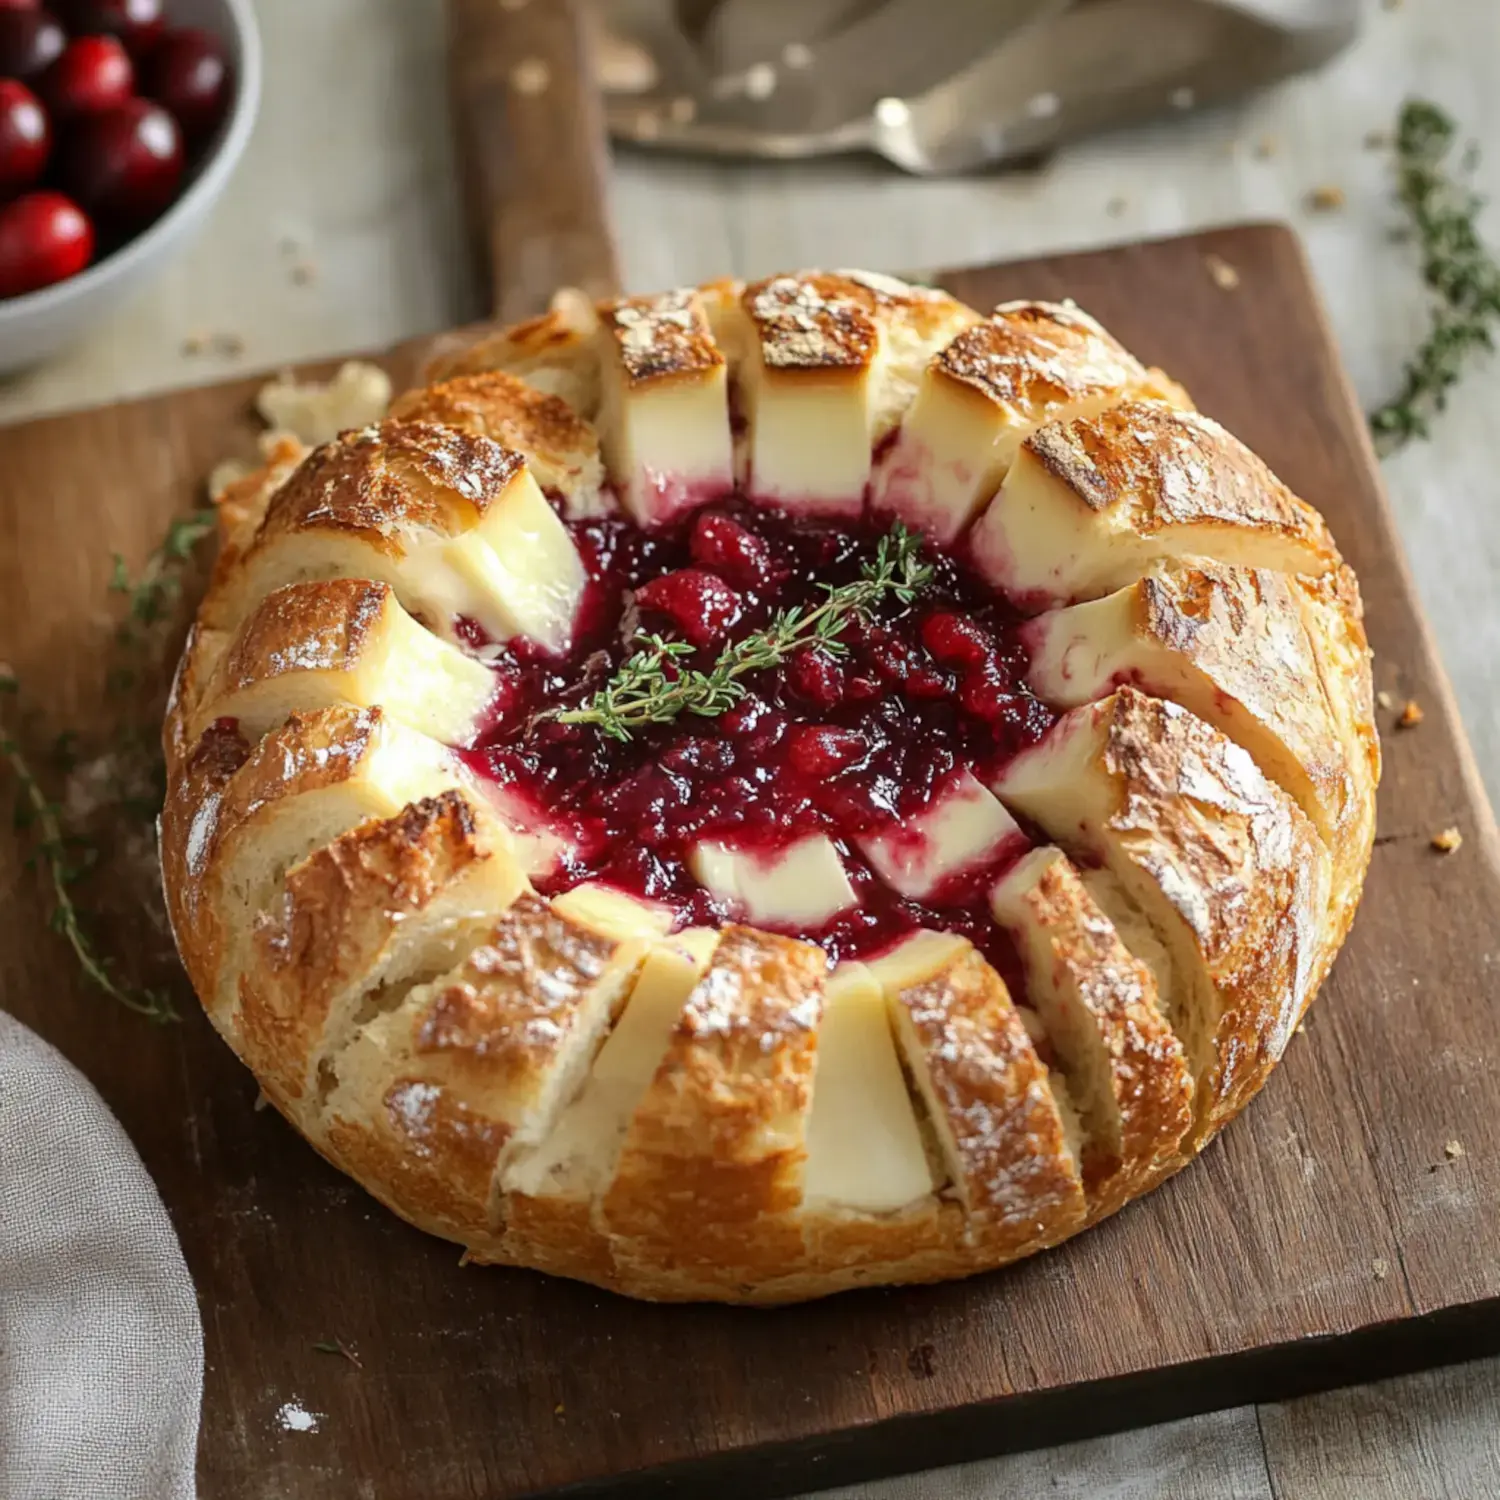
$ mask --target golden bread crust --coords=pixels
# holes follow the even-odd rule
[[[643,1298],[779,1304],[873,1283],[932,1281],[994,1268],[1069,1238],[1185,1165],[1264,1083],[1348,931],[1370,855],[1380,757],[1358,587],[1318,515],[1233,438],[1074,306],[1013,302],[984,317],[946,295],[863,271],[813,271],[598,303],[564,292],[544,317],[452,342],[384,420],[307,451],[289,439],[218,497],[223,547],[174,681],[164,732],[169,784],[159,832],[168,910],[183,963],[213,1022],[311,1145],[417,1227],[462,1243],[474,1260],[535,1267]],[[744,926],[665,936],[658,914],[582,886],[550,902],[526,878],[556,873],[567,849],[505,786],[477,779],[462,756],[494,708],[488,641],[566,642],[585,573],[563,524],[628,512],[632,483],[694,503],[734,467],[795,503],[802,432],[828,437],[815,495],[827,516],[899,516],[969,561],[1028,611],[1034,690],[1062,715],[1052,733],[990,778],[1001,804],[1055,841],[997,872],[991,906],[1021,960],[1015,993],[967,939],[925,932],[836,977],[818,945]],[[825,1089],[811,1133],[828,996]],[[683,422],[702,425],[669,473]],[[872,1119],[890,1138],[862,1150]]]
[[[1096,1218],[1136,1196],[1174,1154],[1192,1122],[1193,1086],[1181,1045],[1162,1013],[1151,971],[1131,952],[1087,890],[1077,871],[1058,850],[1039,850],[1004,880],[996,901],[996,916],[1015,933],[1034,1001],[1057,1009],[1046,1017],[1055,1047],[1064,1054],[1075,1097],[1082,1103],[1094,1092],[1094,1109],[1104,1118],[1096,1123],[1081,1165]]]
[[[1158,372],[1148,371],[1097,323],[1073,305],[1015,301],[996,308],[992,316],[960,333],[934,360],[935,373],[984,400],[1022,413],[1032,422],[1043,422],[1063,409],[1095,394],[1155,396],[1187,402],[1183,392]]]
[[[1249,528],[1278,534],[1305,552],[1307,570],[1321,572],[1336,563],[1337,551],[1320,515],[1288,490],[1260,459],[1210,418],[1160,402],[1127,400],[1096,416],[1038,430],[1024,445],[1028,454],[1091,509],[1124,513],[1131,530],[1146,536],[1169,527],[1199,524]]]

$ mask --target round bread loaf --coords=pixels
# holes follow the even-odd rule
[[[786,275],[594,304],[563,297],[549,315],[452,350],[381,422],[305,453],[290,443],[222,500],[222,554],[179,668],[165,731],[170,785],[161,829],[165,884],[180,953],[209,1016],[278,1108],[319,1151],[411,1223],[463,1244],[474,1260],[536,1267],[641,1297],[775,1303],[871,1284],[942,1279],[996,1267],[1072,1236],[1177,1171],[1249,1101],[1280,1057],[1349,928],[1370,854],[1379,756],[1358,590],[1320,516],[1242,445],[1073,305],[1007,304],[984,316],[940,292],[850,271]]]

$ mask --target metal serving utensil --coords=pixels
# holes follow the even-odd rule
[[[683,10],[665,0],[614,0],[603,13],[609,31],[648,53],[653,67],[647,85],[632,91],[606,88],[606,115],[612,134],[646,145],[715,154],[788,159],[872,150],[913,173],[956,173],[1031,154],[1088,133],[1229,98],[1322,63],[1351,41],[1359,26],[1358,0],[891,0],[873,5],[855,0],[806,0],[806,10],[760,0],[762,15],[753,17],[750,0],[724,0]],[[769,25],[799,22],[799,34],[776,45]]]

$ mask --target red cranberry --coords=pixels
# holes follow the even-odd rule
[[[668,615],[684,638],[696,647],[702,648],[717,644],[739,618],[742,612],[740,596],[717,576],[697,569],[683,569],[652,580],[636,591],[636,601],[641,607]]]
[[[40,5],[40,0],[0,0],[0,11],[36,11]]]
[[[74,39],[44,78],[41,85],[49,107],[60,122],[80,115],[100,113],[128,100],[134,88],[134,70],[129,55],[119,40],[109,36],[87,36]]]
[[[786,670],[789,683],[793,691],[813,705],[825,709],[835,706],[843,697],[845,684],[843,671],[826,653],[809,649],[804,649],[797,652],[788,660]]]
[[[211,133],[223,117],[229,96],[230,71],[221,42],[209,32],[189,28],[168,32],[152,52],[147,67],[145,93],[171,110],[189,141],[197,141]]]
[[[769,711],[766,704],[754,696],[749,696],[733,708],[721,715],[718,722],[723,733],[732,738],[739,739],[751,736]]]
[[[63,178],[86,208],[118,224],[140,225],[156,217],[175,196],[183,170],[183,138],[171,116],[156,103],[134,97],[113,109],[81,120],[66,153]]]
[[[970,618],[942,610],[929,616],[923,622],[921,629],[923,643],[934,659],[946,665],[967,665],[983,661],[991,654],[992,644],[988,634]]]
[[[0,198],[24,190],[39,178],[46,164],[51,145],[51,132],[47,117],[39,101],[26,85],[15,79],[0,79]]]
[[[916,667],[910,647],[902,640],[887,638],[872,646],[867,653],[867,660],[881,680],[889,682],[903,682]]]
[[[68,0],[64,7],[66,17],[73,34],[105,34],[119,37],[136,58],[143,56],[161,36],[165,26],[163,0]]]
[[[819,779],[832,775],[858,758],[867,749],[864,737],[854,730],[822,725],[797,725],[788,733],[785,750],[789,762],[797,771],[810,778]]]
[[[58,59],[66,46],[66,36],[59,22],[46,11],[30,9],[0,9],[0,75],[13,78],[30,79],[40,75]]]
[[[882,686],[876,678],[868,676],[857,676],[849,680],[846,690],[847,697],[854,701],[864,701],[880,697],[883,693]]]
[[[1011,709],[1016,697],[1010,685],[996,672],[982,667],[966,673],[960,685],[959,698],[964,710],[991,723],[1004,718]]]
[[[76,274],[86,266],[93,252],[94,236],[90,222],[75,204],[58,192],[38,191],[23,195],[0,209],[0,298],[23,295]]]
[[[952,685],[946,675],[934,669],[928,668],[912,672],[906,678],[903,684],[903,691],[908,698],[923,700],[932,700],[947,697],[952,690]]]
[[[712,512],[698,512],[688,543],[692,559],[703,568],[719,574],[733,585],[743,589],[762,589],[771,579],[774,570],[770,551],[762,539],[731,518]]]

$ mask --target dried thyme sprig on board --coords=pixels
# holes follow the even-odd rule
[[[707,671],[676,664],[694,652],[691,645],[652,634],[637,635],[640,648],[619,667],[611,680],[581,707],[546,714],[564,723],[594,725],[604,736],[627,742],[642,726],[671,722],[684,713],[713,718],[728,711],[747,696],[743,676],[779,665],[797,650],[812,646],[840,656],[848,652],[840,636],[845,627],[890,596],[908,604],[932,577],[932,568],[920,561],[921,539],[898,524],[879,542],[875,558],[864,565],[860,578],[843,585],[823,585],[826,597],[812,608],[798,606],[778,611],[765,629],[728,644]]]
[[[1397,197],[1410,216],[1421,253],[1423,278],[1433,297],[1429,334],[1408,365],[1399,394],[1371,415],[1371,428],[1388,452],[1413,439],[1429,437],[1432,414],[1442,411],[1469,358],[1479,350],[1493,350],[1492,326],[1500,316],[1500,265],[1479,237],[1477,222],[1485,201],[1463,181],[1477,163],[1477,152],[1471,145],[1460,158],[1458,177],[1448,164],[1457,139],[1457,126],[1437,105],[1415,98],[1402,105],[1396,139]]]
[[[46,793],[13,731],[0,724],[0,755],[17,783],[14,824],[19,837],[30,842],[31,852],[28,864],[44,871],[51,897],[50,927],[67,941],[87,981],[126,1007],[158,1023],[178,1018],[166,991],[131,985],[115,978],[110,959],[100,952],[73,897],[73,888],[92,868],[98,857],[97,846],[64,831],[61,806]],[[0,670],[0,693],[14,702],[19,692],[18,680],[10,670]],[[60,736],[57,749],[64,756],[67,752],[65,738]]]

